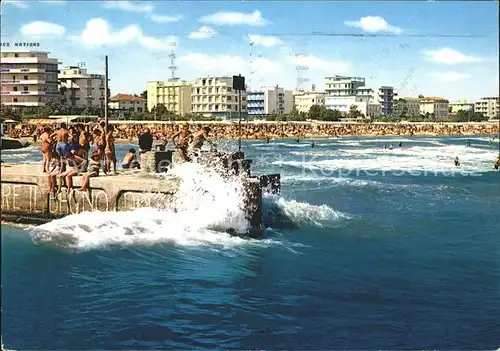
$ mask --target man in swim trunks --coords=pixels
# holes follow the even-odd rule
[[[60,129],[56,132],[51,135],[51,137],[55,136],[56,138],[57,145],[56,146],[56,150],[58,154],[62,157],[66,156],[70,154],[70,148],[68,143],[69,139],[69,131],[67,127],[66,123],[61,123]]]
[[[211,129],[207,126],[203,126],[205,127],[202,127],[194,134],[193,139],[190,145],[190,151],[196,156],[198,156],[201,149],[205,141],[209,143],[213,148],[215,148],[215,144],[211,141],[208,139],[209,135]]]
[[[189,159],[187,155],[187,149],[192,136],[186,124],[185,124],[183,125],[182,125],[179,131],[172,136],[172,141],[174,145],[175,148],[178,149],[179,154],[181,161],[182,162],[189,161]]]

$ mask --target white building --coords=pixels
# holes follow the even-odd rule
[[[443,98],[439,97],[425,97],[420,99],[419,103],[420,105],[420,114],[425,115],[429,114],[434,116],[436,118],[447,118],[449,115],[449,101]]]
[[[308,113],[311,107],[315,105],[321,106],[325,106],[325,93],[314,93],[297,93],[293,96],[294,100],[294,104],[298,112]]]
[[[202,77],[196,79],[192,86],[191,99],[191,112],[209,117],[210,116],[225,118],[238,118],[239,109],[238,92],[233,89],[233,81],[232,77]],[[241,110],[242,114],[246,115],[247,108],[246,103],[247,92],[241,91]]]
[[[58,103],[60,100],[60,95],[57,84],[58,62],[57,58],[48,58],[48,52],[38,51],[6,51],[2,50],[0,59],[1,67],[1,90],[2,104],[10,106],[44,106],[49,103]]]
[[[71,108],[83,110],[88,107],[104,108],[105,92],[105,79],[104,75],[98,74],[88,74],[85,68],[74,66],[69,66],[61,69],[58,76],[59,86],[62,96],[62,103]]]
[[[282,115],[291,113],[293,105],[293,95],[291,90],[286,90],[277,86],[273,87],[264,87],[259,90],[247,92],[247,107],[248,115],[258,116],[261,115]]]
[[[474,111],[474,103],[469,103],[464,99],[459,101],[451,102],[449,104],[449,108],[450,112],[455,114],[459,111]]]
[[[154,107],[160,104],[164,106],[169,111],[179,115],[183,116],[191,112],[191,103],[192,83],[175,79],[168,81],[151,81],[147,83],[147,107],[149,111],[152,111]]]
[[[500,114],[499,103],[499,97],[485,97],[478,100],[474,102],[474,108],[475,112],[478,112],[491,119],[498,119]]]
[[[354,97],[359,98],[355,101],[366,101],[368,105],[380,104],[380,114],[385,115],[392,115],[394,107],[394,99],[397,94],[392,86],[382,86],[376,90],[365,87],[365,78],[359,77],[337,76],[325,77],[325,91],[329,96],[340,97]],[[377,115],[379,108],[374,106],[369,109],[368,113],[372,115]]]
[[[146,103],[146,99],[132,95],[126,94],[117,94],[117,95],[110,97],[108,105],[109,109],[112,110],[120,115],[128,114],[133,113],[142,113],[147,111]]]

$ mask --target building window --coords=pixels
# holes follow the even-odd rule
[[[28,76],[26,74],[24,77],[24,80],[28,80]]]
[[[17,53],[15,53],[14,57],[18,58],[19,56],[19,54]]]

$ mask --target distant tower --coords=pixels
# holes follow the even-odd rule
[[[176,77],[175,73],[177,69],[177,67],[175,64],[176,55],[174,51],[172,50],[168,56],[170,59],[170,65],[168,68],[171,72],[171,79],[170,77],[169,81],[177,81],[179,78]]]
[[[296,91],[303,91],[303,83],[304,83],[310,80],[304,76],[309,67],[304,65],[300,64],[300,60],[308,56],[309,55],[307,55],[303,53],[298,53],[295,55],[297,64],[296,66],[297,80]]]

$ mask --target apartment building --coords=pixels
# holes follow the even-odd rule
[[[392,86],[382,86],[375,90],[366,87],[365,78],[361,77],[337,76],[325,77],[325,91],[329,96],[340,97],[356,97],[358,102],[363,101],[367,102],[367,106],[379,104],[381,108],[373,106],[367,109],[368,113],[373,115],[377,115],[379,109],[382,115],[392,115],[394,111],[394,99],[397,94]]]
[[[474,102],[474,108],[475,112],[483,113],[482,114],[490,119],[498,119],[500,114],[499,103],[500,97],[485,97],[478,100]]]
[[[394,113],[394,102],[395,98],[398,94],[394,90],[393,86],[381,86],[374,95],[373,99],[374,103],[376,100],[381,107],[381,114],[385,116],[392,116]]]
[[[292,111],[293,103],[293,96],[292,91],[276,86],[274,87],[264,87],[257,91],[251,91],[247,92],[247,109],[248,115],[259,116],[288,114]]]
[[[35,107],[45,106],[50,103],[56,103],[60,102],[60,97],[57,80],[58,68],[59,63],[57,59],[48,57],[49,52],[39,51],[6,51],[2,50],[0,59],[1,69],[0,75],[1,83],[1,98],[3,104],[11,106],[28,107],[28,106]]]
[[[100,108],[104,108],[105,104],[105,76],[101,74],[89,74],[86,68],[75,66],[68,66],[61,69],[58,76],[59,85],[59,89],[61,93],[61,102],[65,105],[73,109],[80,110],[84,110],[88,107]]]
[[[469,111],[474,112],[474,103],[470,103],[468,102],[464,99],[458,101],[452,102],[449,103],[449,111],[454,114],[458,112],[459,111]]]
[[[150,112],[157,104],[162,104],[166,107],[168,111],[175,113],[182,116],[191,113],[191,103],[192,83],[178,80],[171,80],[169,81],[151,81],[147,83],[147,108]]]
[[[191,109],[192,113],[201,114],[205,116],[211,116],[228,119],[233,118],[238,118],[239,114],[239,103],[238,91],[233,90],[233,77],[226,77],[205,77],[197,78],[193,84],[191,92]],[[241,113],[247,115],[247,94],[244,90],[241,94]]]
[[[307,92],[302,93],[298,92],[294,96],[294,104],[298,112],[308,113],[311,107],[315,105],[321,106],[325,106],[325,98],[326,94],[322,93],[314,92],[309,93]]]
[[[393,114],[399,116],[411,117],[420,116],[420,99],[418,98],[404,97],[406,98],[401,98],[394,102],[394,109]]]
[[[345,97],[333,96],[325,96],[324,100],[324,104],[326,108],[338,111],[345,115],[349,113],[351,106],[356,106],[358,111],[362,114],[367,117],[377,117],[381,115],[382,111],[382,106],[378,104],[373,104],[359,96],[349,96]]]
[[[146,99],[132,95],[126,94],[117,94],[111,97],[110,97],[108,105],[109,109],[114,111],[120,114],[131,113],[141,113],[146,111]]]
[[[449,100],[439,97],[425,97],[420,99],[419,103],[420,105],[420,114],[425,115],[429,114],[434,116],[436,118],[447,118],[449,115]]]

